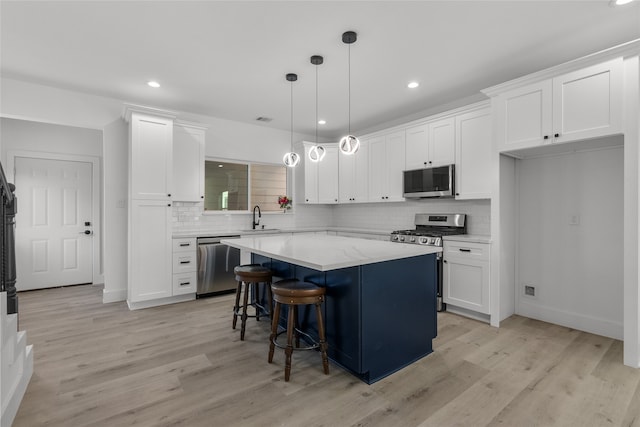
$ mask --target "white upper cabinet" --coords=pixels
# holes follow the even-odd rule
[[[614,60],[569,73],[553,79],[553,130],[555,142],[565,142],[604,136],[622,132],[623,74],[623,60],[619,58]]]
[[[453,117],[411,127],[406,129],[406,149],[405,166],[407,170],[453,164],[455,160],[455,121]]]
[[[297,144],[296,151],[301,157],[300,162],[294,171],[296,178],[296,185],[295,187],[296,197],[299,202],[307,204],[318,204],[318,163],[312,162],[308,157],[310,149],[316,144],[309,142],[304,142]]]
[[[322,161],[316,163],[317,167],[317,175],[318,203],[325,204],[333,204],[338,203],[339,194],[338,185],[339,185],[338,178],[338,160],[339,150],[336,144],[331,145],[323,145],[326,151],[326,155]],[[304,162],[312,163],[307,157]]]
[[[532,147],[545,144],[575,141],[609,135],[621,132],[622,126],[622,103],[623,67],[622,58],[613,60],[502,93],[493,100],[497,126],[497,147],[500,152]]]
[[[491,197],[491,181],[492,123],[491,108],[485,108],[456,116],[456,168],[455,195],[456,199],[478,199]]]
[[[339,203],[348,203],[367,202],[369,197],[369,185],[368,181],[369,161],[369,146],[367,140],[362,140],[360,147],[357,153],[353,155],[349,155],[339,154],[338,162],[339,166]]]
[[[173,133],[173,119],[157,117],[132,111],[130,121],[130,186],[132,199],[167,200],[171,198],[173,167],[172,161],[173,153],[172,145]]]
[[[404,130],[373,138],[368,141],[369,145],[369,196],[371,202],[386,201],[403,201],[403,175],[402,173],[405,169],[405,131]]]
[[[174,123],[173,148],[173,185],[172,200],[177,201],[184,201],[195,202],[204,200],[204,176],[205,154],[205,129],[197,126],[180,123]]]

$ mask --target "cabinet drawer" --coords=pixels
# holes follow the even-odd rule
[[[445,259],[453,257],[466,259],[467,260],[475,260],[490,261],[490,244],[452,241],[444,241],[443,254]]]
[[[173,295],[178,295],[182,294],[195,293],[197,288],[197,273],[198,272],[194,271],[189,273],[173,274]]]
[[[188,252],[193,251],[195,254],[196,248],[196,238],[184,238],[180,239],[173,239],[173,252]]]
[[[173,253],[173,274],[193,272],[196,272],[196,257],[195,252],[191,253],[191,252],[187,253],[186,252],[182,253]]]

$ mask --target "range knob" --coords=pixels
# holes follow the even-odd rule
[[[416,239],[416,238],[412,236],[411,238],[410,236],[410,241],[411,243],[415,243]]]
[[[422,244],[426,244],[428,243],[428,239],[424,237],[421,237],[420,239],[420,243]]]
[[[399,239],[402,243],[403,242],[405,241],[405,236],[400,236]]]
[[[439,246],[441,246],[441,241],[442,239],[438,237],[439,238],[434,238],[434,245]]]
[[[393,237],[392,235],[392,240],[394,241],[398,241],[399,239],[400,238],[396,235],[394,235]]]

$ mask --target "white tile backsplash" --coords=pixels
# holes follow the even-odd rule
[[[420,199],[418,200],[408,200],[404,202],[339,205],[334,206],[332,225],[337,227],[385,230],[389,231],[414,228],[415,213],[462,213],[467,214],[467,230],[468,234],[490,235],[490,200],[478,200],[458,201],[450,199]]]
[[[401,229],[409,229],[414,227],[414,217],[416,213],[467,213],[467,230],[468,234],[490,235],[490,200],[457,201],[450,199],[421,199],[394,203],[380,203],[337,205],[295,205],[294,209],[285,213],[277,212],[263,213],[259,224],[269,228],[289,229],[294,228],[320,228],[333,227],[389,231]],[[197,231],[206,233],[220,231],[237,231],[251,228],[252,213],[203,213],[203,203],[175,202],[173,210],[173,232],[186,232]]]

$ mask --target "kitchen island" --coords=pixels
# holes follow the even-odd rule
[[[432,340],[436,335],[436,255],[442,248],[413,245],[401,245],[388,242],[324,235],[287,235],[283,236],[246,237],[222,240],[224,244],[251,252],[253,262],[269,268],[274,272],[274,280],[295,278],[326,287],[326,298],[324,309],[329,358],[370,385],[432,352]],[[316,316],[311,309],[299,311],[299,321],[305,332],[317,339]]]

